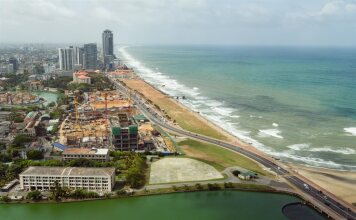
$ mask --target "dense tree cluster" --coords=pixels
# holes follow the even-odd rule
[[[14,90],[15,87],[19,85],[23,85],[23,83],[24,83],[28,80],[28,76],[31,75],[27,72],[22,73],[24,74],[15,74],[9,73],[5,74],[1,74],[0,77],[4,77],[9,79],[5,81],[7,82],[6,83],[3,89],[9,91]]]
[[[26,135],[20,134],[16,136],[12,142],[11,147],[16,148],[24,148],[26,143],[28,143],[32,141],[32,138]]]
[[[27,194],[27,199],[34,200],[32,201],[37,201],[41,199],[42,199],[42,195],[40,191],[36,190],[32,191]]]
[[[146,179],[145,171],[147,166],[144,158],[141,156],[137,154],[133,154],[128,157],[127,158],[127,164],[126,164],[128,168],[126,176],[126,180],[129,185],[134,188],[139,188],[145,185]]]
[[[33,160],[40,160],[44,158],[43,152],[38,150],[30,150],[28,151],[27,151],[26,155],[28,159]]]
[[[44,85],[47,87],[57,88],[62,90],[66,90],[68,89],[67,85],[72,81],[72,77],[70,76],[60,76],[54,79],[52,78],[44,82]]]

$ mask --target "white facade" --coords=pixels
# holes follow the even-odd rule
[[[59,62],[60,70],[73,70],[73,69],[75,62],[75,52],[73,48],[74,47],[69,47],[71,48],[59,48]]]
[[[61,187],[67,187],[71,189],[84,189],[92,191],[103,192],[111,192],[114,186],[115,182],[115,168],[89,168],[67,167],[30,167],[20,174],[20,185],[21,189],[30,190],[49,190],[54,188],[56,180]]]

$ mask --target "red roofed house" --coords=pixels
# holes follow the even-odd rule
[[[73,73],[73,82],[76,83],[82,83],[91,84],[91,77],[89,77],[89,73],[83,70],[79,70],[81,71],[77,71]]]

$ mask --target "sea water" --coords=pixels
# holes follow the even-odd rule
[[[350,170],[356,170],[356,48],[278,47],[204,46],[130,46],[128,47],[118,47],[119,56],[130,66],[134,68],[140,76],[161,90],[173,96],[185,96],[186,100],[180,99],[182,103],[231,133],[263,151],[281,159],[314,166]]]

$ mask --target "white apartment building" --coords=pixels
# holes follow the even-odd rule
[[[95,148],[68,148],[63,151],[62,156],[63,160],[71,160],[80,158],[84,158],[89,159],[96,160],[104,162],[109,160],[109,149],[99,148],[101,149]]]
[[[71,189],[84,189],[92,191],[101,192],[111,192],[114,186],[115,182],[115,168],[92,168],[70,167],[44,167],[46,166],[38,167],[32,166],[23,171],[20,175],[20,185],[21,189],[30,190],[49,190],[54,188],[56,180],[61,187],[67,187]]]

